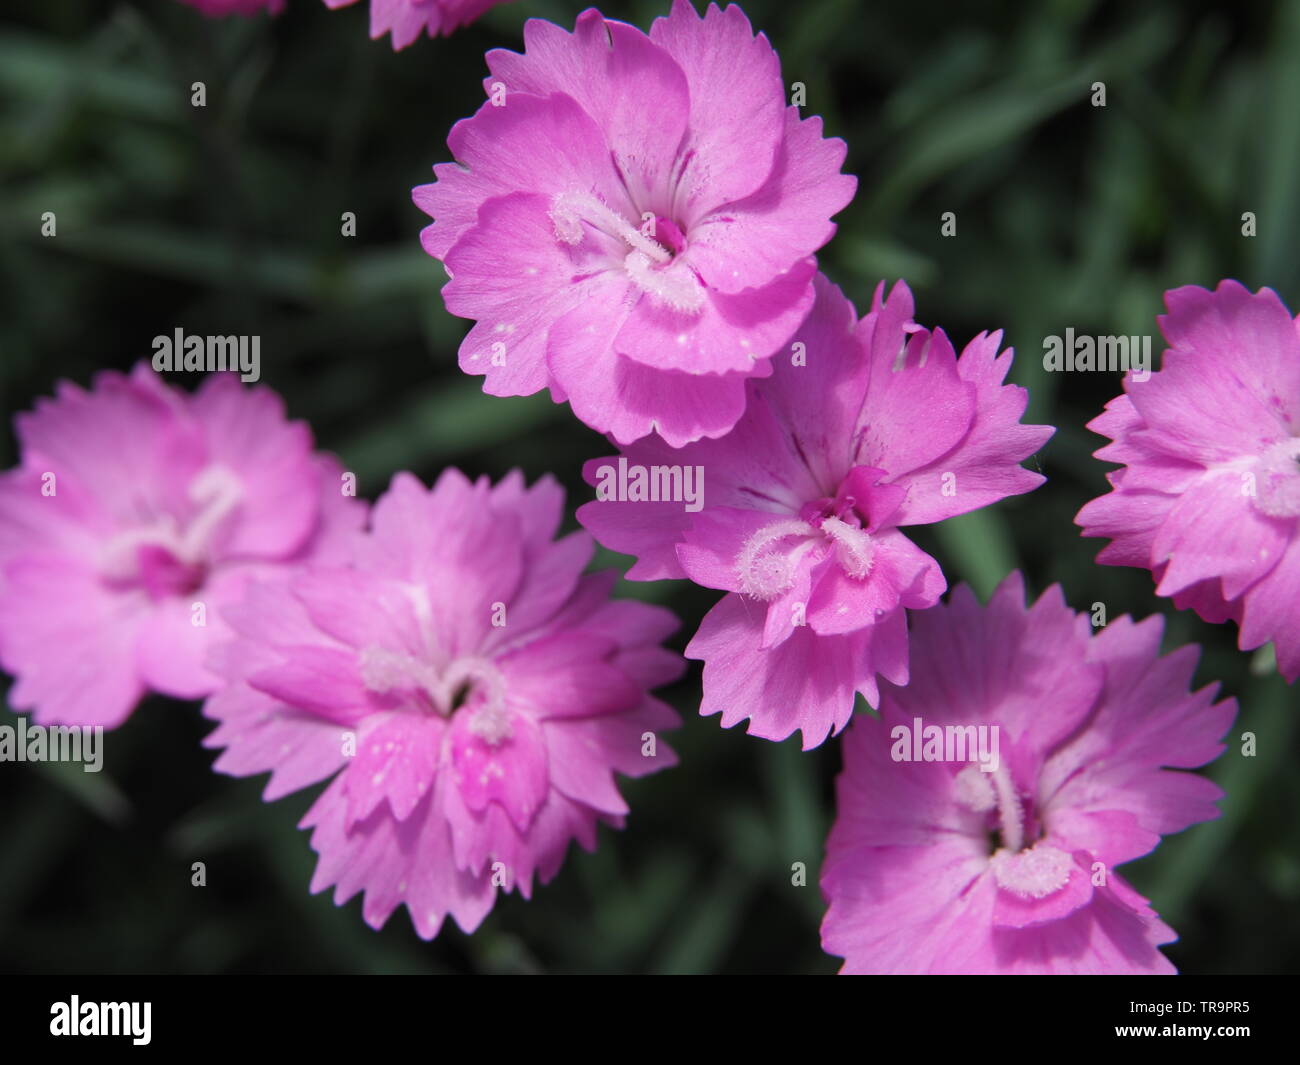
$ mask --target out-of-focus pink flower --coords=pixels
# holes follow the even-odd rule
[[[376,928],[404,903],[420,937],[434,937],[448,914],[471,932],[491,909],[499,889],[530,896],[534,875],[547,882],[557,873],[571,839],[593,850],[599,821],[621,828],[627,808],[614,783],[614,772],[637,777],[676,762],[659,733],[680,723],[675,712],[646,693],[681,674],[682,660],[659,645],[677,621],[663,608],[609,598],[614,571],[582,576],[593,547],[585,532],[554,540],[562,516],[563,492],[549,477],[528,488],[515,472],[494,487],[449,469],[430,491],[403,473],[374,505],[369,535],[358,538],[347,567],[308,567],[281,580],[253,585],[245,602],[228,613],[239,638],[217,653],[229,685],[209,700],[204,712],[221,723],[206,745],[225,748],[215,768],[238,776],[270,771],[267,800],[334,777],[304,820],[320,858],[311,890],[334,886],[338,904],[364,891],[363,918]]]
[[[1239,645],[1245,651],[1273,642],[1280,672],[1291,683],[1300,675],[1300,384],[1300,325],[1270,288],[1252,294],[1236,281],[1224,280],[1214,292],[1190,285],[1166,293],[1169,313],[1158,318],[1169,346],[1159,371],[1143,381],[1126,374],[1124,390],[1088,428],[1115,441],[1096,452],[1097,457],[1126,466],[1107,475],[1114,490],[1084,506],[1076,518],[1085,536],[1108,537],[1113,541],[1098,554],[1098,562],[1151,569],[1159,593],[1215,624],[1230,619],[1240,624]]]
[[[487,10],[508,0],[369,0],[370,37],[375,40],[389,33],[394,51],[407,47],[423,33],[429,37],[446,36],[475,20]],[[323,0],[327,7],[335,9],[355,4],[359,0]]]
[[[1188,771],[1216,759],[1236,711],[1233,699],[1215,703],[1216,685],[1189,694],[1198,651],[1189,645],[1160,658],[1161,618],[1117,619],[1093,636],[1088,616],[1072,612],[1055,586],[1028,610],[1019,573],[1005,580],[985,609],[960,585],[948,604],[913,616],[911,683],[906,687],[883,686],[879,720],[861,716],[845,734],[836,813],[820,883],[830,905],[822,926],[822,945],[852,973],[1169,973],[1175,970],[1158,948],[1176,935],[1114,869],[1155,849],[1161,837],[1217,816],[1218,786]]]
[[[126,719],[147,689],[186,699],[207,696],[220,682],[204,665],[210,647],[228,635],[220,612],[251,577],[311,558],[330,557],[364,521],[365,504],[344,495],[342,472],[335,459],[316,453],[306,424],[286,421],[280,397],[265,388],[244,389],[235,374],[212,374],[192,397],[169,387],[143,362],[129,375],[101,373],[89,393],[67,382],[16,421],[22,464],[0,476],[0,664],[17,678],[8,698],[15,710],[32,710],[38,722],[112,727]]]
[[[838,288],[818,275],[816,305],[768,379],[752,380],[746,414],[728,436],[674,450],[651,438],[623,448],[621,457],[591,460],[583,474],[597,489],[597,500],[580,507],[577,517],[606,547],[638,557],[628,577],[649,580],[681,576],[728,593],[705,617],[686,654],[704,661],[702,714],[721,713],[724,727],[750,718],[749,733],[777,741],[800,729],[808,749],[848,723],[857,691],[877,703],[877,673],[900,685],[908,679],[906,610],[934,605],[947,586],[939,564],[912,543],[900,528],[936,522],[1033,489],[1044,479],[1018,465],[1050,437],[1050,427],[1019,424],[1027,402],[1024,389],[1002,383],[1011,363],[1011,351],[999,352],[1001,333],[977,335],[958,358],[945,334],[915,325],[911,292],[900,282],[885,302],[883,283],[861,322]],[[690,502],[671,489],[685,477],[700,497]]]
[[[277,15],[283,12],[287,0],[178,0],[183,4],[195,8],[207,17],[223,17],[234,15],[246,17],[256,15],[264,11],[271,15]]]
[[[524,55],[498,49],[488,54],[487,100],[476,115],[455,125],[448,142],[457,162],[435,165],[436,183],[414,189],[415,202],[436,220],[421,235],[426,252],[443,261],[451,280],[442,292],[451,313],[477,321],[459,349],[462,370],[485,377],[484,390],[495,395],[528,395],[546,388],[587,424],[624,444],[656,431],[672,445],[727,433],[744,410],[746,379],[770,374],[772,357],[788,341],[812,303],[816,252],[835,232],[830,218],[851,200],[856,180],[840,173],[846,145],[823,137],[821,120],[787,105],[777,55],[735,5],[698,16],[687,0],[676,0],[669,16],[655,21],[649,34],[588,9],[572,34],[539,19],[526,23]]]

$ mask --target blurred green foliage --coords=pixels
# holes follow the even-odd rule
[[[848,167],[862,182],[822,265],[861,307],[880,278],[910,280],[922,323],[942,324],[959,345],[980,329],[1001,327],[1021,354],[1012,377],[1032,390],[1030,417],[1059,427],[1036,464],[1050,479],[1043,489],[915,537],[983,595],[1013,566],[1024,567],[1034,592],[1058,580],[1075,608],[1167,615],[1169,646],[1194,639],[1205,646],[1199,682],[1220,681],[1242,704],[1237,728],[1258,734],[1258,758],[1228,752],[1209,772],[1227,788],[1223,819],[1179,835],[1125,871],[1183,937],[1167,952],[1186,973],[1291,972],[1300,956],[1296,695],[1266,668],[1254,674],[1230,626],[1209,626],[1155,598],[1148,574],[1093,565],[1098,542],[1081,540],[1071,518],[1106,485],[1086,423],[1119,388],[1117,374],[1046,375],[1041,368],[1042,338],[1052,333],[1151,334],[1165,288],[1235,277],[1300,307],[1300,3],[1092,2],[901,4],[751,0],[742,6],[780,51],[786,81],[806,84],[808,107],[849,143]],[[0,412],[5,422],[64,377],[85,383],[99,367],[127,367],[169,331],[261,334],[264,378],[376,494],[399,468],[430,479],[450,463],[476,474],[555,472],[577,502],[590,497],[578,470],[607,445],[546,398],[492,399],[456,369],[455,350],[467,326],[441,308],[442,268],[422,253],[410,191],[444,158],[447,129],[479,106],[485,49],[517,46],[526,16],[572,23],[580,4],[527,0],[500,8],[449,40],[421,41],[400,54],[367,39],[365,11],[292,0],[284,18],[210,22],[170,0],[10,0],[0,35]],[[295,825],[311,796],[262,805],[259,781],[214,776],[197,707],[151,698],[107,743],[106,771],[96,778],[67,767],[0,765],[0,969],[25,972],[834,971],[819,948],[817,875],[840,757],[834,742],[807,755],[698,718],[698,665],[667,696],[683,711],[679,769],[625,786],[633,809],[626,832],[603,831],[597,854],[576,853],[531,903],[507,897],[473,938],[449,926],[433,944],[421,943],[401,910],[379,934],[307,887],[315,857]],[[623,584],[623,592],[670,604],[684,618],[680,647],[714,597],[687,584]],[[661,0],[603,8],[644,28],[669,5]],[[190,862],[207,863],[208,887],[190,887]],[[358,237],[340,237],[341,212],[356,212]],[[207,108],[190,107],[192,82],[207,83]],[[791,863],[808,863],[808,887],[791,886]],[[1257,213],[1258,236],[1241,236],[1241,212]],[[57,213],[57,238],[40,237],[44,211]],[[1107,107],[1089,105],[1092,82],[1106,82]],[[957,212],[957,237],[939,235],[944,211]],[[14,462],[12,435],[4,433],[0,462]]]

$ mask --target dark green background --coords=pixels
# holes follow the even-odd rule
[[[1012,377],[1032,390],[1030,418],[1060,427],[1035,464],[1050,478],[1037,492],[916,535],[955,581],[968,579],[982,595],[1018,564],[1035,592],[1059,580],[1074,607],[1168,616],[1169,643],[1204,642],[1199,682],[1218,681],[1243,704],[1238,727],[1259,735],[1256,759],[1230,751],[1209,772],[1228,789],[1222,820],[1189,830],[1125,871],[1183,937],[1167,953],[1184,972],[1293,972],[1300,952],[1296,694],[1235,648],[1235,632],[1170,610],[1143,571],[1096,567],[1071,518],[1105,483],[1085,424],[1120,387],[1117,374],[1045,375],[1040,366],[1045,334],[1151,334],[1165,288],[1235,277],[1300,307],[1300,3],[804,3],[755,0],[742,6],[781,52],[785,81],[806,83],[808,107],[849,143],[848,167],[862,183],[821,263],[861,308],[880,277],[909,279],[922,323],[943,325],[960,346],[978,329],[1002,326],[1021,355]],[[291,0],[285,18],[212,22],[172,2],[10,0],[0,39],[0,412],[5,423],[63,376],[84,383],[98,367],[129,367],[161,332],[261,334],[264,377],[375,495],[400,468],[430,479],[451,463],[472,474],[555,473],[582,502],[581,463],[607,446],[546,397],[490,399],[456,369],[455,350],[467,326],[441,308],[442,267],[421,252],[411,191],[446,154],[447,129],[481,104],[484,49],[521,46],[521,22],[534,15],[571,25],[580,5],[529,0],[500,8],[449,40],[422,40],[400,54],[367,39],[365,7],[330,13],[318,0]],[[833,971],[838,963],[819,951],[817,874],[839,756],[835,742],[807,755],[698,718],[698,664],[668,696],[684,712],[679,769],[625,786],[633,809],[626,832],[603,831],[596,855],[573,851],[557,879],[529,903],[506,897],[473,938],[452,927],[425,945],[400,910],[378,935],[363,924],[357,899],[343,910],[306,890],[315,858],[295,824],[310,796],[262,805],[261,782],[212,775],[197,706],[151,698],[107,743],[106,772],[0,764],[0,970],[26,972]],[[680,647],[715,596],[682,582],[623,588],[674,607],[685,620]],[[645,29],[666,1],[605,8]],[[340,237],[340,212],[357,212],[358,237]],[[41,212],[57,212],[58,237],[40,237]],[[208,107],[192,109],[189,85],[207,82]],[[808,863],[809,887],[790,886],[792,862]],[[207,862],[208,887],[189,886],[194,860]],[[943,211],[958,213],[958,236],[940,237]],[[1108,107],[1089,106],[1095,80],[1107,83]],[[1242,237],[1240,215],[1257,212],[1258,237]],[[3,431],[0,464],[13,465],[13,437]]]

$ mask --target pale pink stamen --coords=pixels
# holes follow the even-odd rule
[[[1017,853],[1007,849],[999,851],[991,860],[991,868],[1000,887],[1024,897],[1039,899],[1055,893],[1065,886],[1068,881],[1073,861],[1070,855],[1054,846],[1041,842],[1027,851]]]
[[[213,536],[220,525],[244,500],[243,484],[236,475],[224,467],[214,465],[203,470],[189,485],[189,498],[203,506],[183,530],[174,514],[161,515],[152,524],[123,531],[107,542],[100,555],[100,572],[111,580],[132,580],[140,575],[138,548],[154,546],[165,551],[178,561],[190,566],[200,566],[210,561]]]
[[[865,578],[870,572],[873,564],[874,548],[872,537],[864,530],[835,517],[826,517],[821,524],[821,530],[837,544],[837,557],[845,572],[851,577],[857,579]]]
[[[783,594],[792,585],[795,559],[778,553],[772,550],[781,540],[792,537],[812,537],[816,530],[808,523],[795,519],[774,522],[754,533],[744,545],[737,559],[736,565],[742,593],[760,600],[771,600]]]
[[[578,244],[584,238],[583,225],[587,224],[623,242],[656,263],[666,263],[672,258],[671,253],[655,240],[628,222],[619,214],[591,193],[571,191],[555,195],[550,211],[557,239],[566,244]]]
[[[1271,517],[1294,517],[1300,515],[1300,439],[1290,438],[1273,445],[1255,461],[1250,471],[1254,479],[1253,505],[1260,512]]]
[[[641,226],[633,225],[593,194],[574,190],[558,194],[552,200],[550,215],[557,240],[570,245],[580,244],[585,235],[584,227],[588,226],[628,246],[629,250],[622,263],[626,276],[657,303],[679,313],[697,314],[704,305],[705,291],[698,278],[684,263],[673,263],[674,253],[656,238],[659,223],[654,216],[648,217]],[[671,236],[681,233],[666,219],[663,225],[665,233]]]

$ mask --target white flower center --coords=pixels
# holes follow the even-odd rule
[[[978,764],[973,763],[963,767],[954,780],[957,802],[978,814],[997,810],[997,823],[1001,844],[990,859],[990,868],[999,887],[1027,898],[1043,898],[1061,889],[1067,882],[1074,861],[1069,854],[1040,839],[1026,849],[1026,830],[1027,812],[1016,790],[1007,767],[1002,765],[992,773],[983,772]]]
[[[698,277],[686,262],[676,258],[673,251],[655,238],[657,219],[648,215],[641,227],[632,224],[593,194],[574,190],[558,194],[552,200],[550,215],[557,241],[569,245],[580,245],[587,236],[587,228],[623,244],[629,249],[621,261],[621,268],[630,281],[660,304],[680,313],[692,314],[700,312],[705,300],[705,290]]]
[[[783,552],[777,549],[781,540],[797,537],[808,538],[815,534],[815,528],[797,518],[775,522],[755,532],[746,542],[737,558],[736,567],[742,593],[764,601],[778,598],[792,587],[797,561],[811,541],[792,552]]]
[[[210,562],[213,539],[218,528],[244,499],[243,484],[234,472],[220,465],[212,465],[201,471],[188,485],[188,496],[199,508],[183,527],[174,515],[166,514],[145,525],[125,531],[114,537],[103,548],[100,558],[100,572],[110,580],[130,582],[141,578],[140,548],[155,548],[171,556],[179,569],[199,570]]]
[[[447,718],[463,707],[472,715],[468,726],[471,731],[495,746],[512,735],[508,711],[505,706],[505,686],[500,673],[489,659],[470,657],[454,660],[443,670],[414,656],[373,645],[363,649],[360,658],[361,677],[366,688],[380,695],[404,690],[421,693],[426,697],[434,713]]]
[[[1253,489],[1252,503],[1259,512],[1272,517],[1300,517],[1300,439],[1292,438],[1275,444],[1258,457],[1248,471],[1254,482],[1246,481],[1246,491]]]

